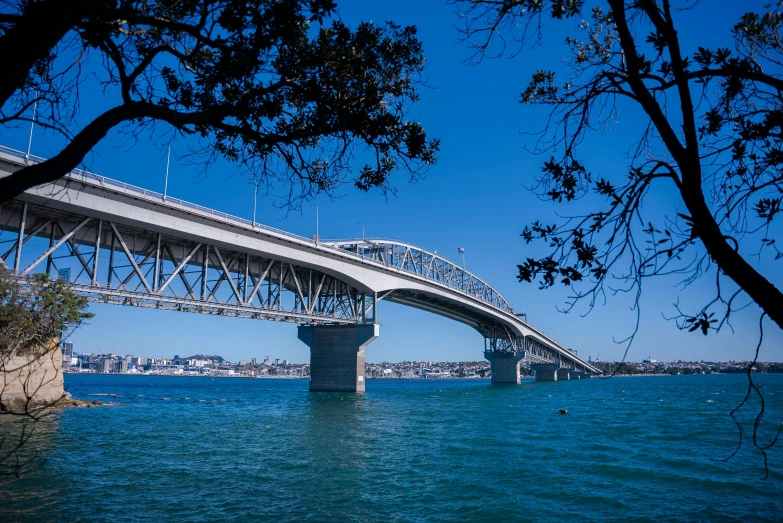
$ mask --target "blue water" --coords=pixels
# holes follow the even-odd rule
[[[724,375],[598,379],[495,387],[483,380],[369,381],[366,395],[307,393],[307,380],[231,379],[66,375],[66,387],[77,397],[107,400],[87,394],[116,393],[119,406],[67,409],[57,415],[41,445],[51,454],[43,468],[20,480],[0,479],[0,520],[9,521],[514,521],[780,521],[783,516],[783,453],[779,447],[770,452],[771,477],[764,481],[761,457],[747,449],[727,463],[722,461],[736,445],[736,433],[728,413],[745,389],[745,377]],[[765,385],[770,420],[783,420],[783,375],[758,376]],[[569,415],[558,415],[558,408],[568,408]]]

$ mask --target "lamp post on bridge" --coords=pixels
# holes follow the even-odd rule
[[[252,226],[255,227],[256,223],[257,198],[258,188],[258,183],[257,181],[254,185],[254,194],[253,213]]]
[[[465,264],[465,248],[463,247],[459,247],[458,250],[458,254],[459,252],[462,256],[462,290],[466,292],[465,271],[466,273]]]
[[[27,151],[25,156],[25,160],[29,160],[30,155],[31,151],[31,146],[33,137],[34,125],[36,120],[37,114],[37,100],[38,94],[36,90],[36,99],[34,103],[33,111],[33,115],[32,119]]]
[[[171,148],[169,144],[168,149],[167,158],[167,162],[165,178],[163,197],[164,202],[165,201],[167,197],[167,191],[169,175],[170,159]]]
[[[311,203],[310,206],[315,206],[316,208],[316,223],[315,232],[316,230],[315,237],[315,242],[317,245],[320,239],[319,230],[319,207],[317,204]]]

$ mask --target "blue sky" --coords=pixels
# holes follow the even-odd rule
[[[347,185],[336,199],[319,198],[321,237],[359,237],[363,222],[367,237],[399,238],[457,259],[457,247],[466,249],[467,267],[499,289],[518,311],[527,312],[529,321],[585,357],[619,360],[624,349],[612,340],[628,335],[636,318],[627,296],[614,297],[585,317],[557,312],[568,294],[561,288],[539,291],[535,285],[516,282],[516,264],[538,252],[518,237],[525,225],[537,219],[553,221],[557,207],[540,201],[525,188],[539,171],[542,159],[525,151],[523,132],[541,129],[546,114],[517,103],[531,72],[556,65],[565,53],[561,28],[546,29],[543,43],[512,59],[487,60],[475,67],[461,63],[470,55],[465,45],[458,43],[453,8],[438,1],[389,1],[339,1],[340,15],[351,26],[364,19],[417,25],[429,64],[427,70],[429,87],[421,88],[421,101],[411,109],[411,117],[423,123],[430,135],[441,139],[442,147],[438,162],[423,180],[410,185],[402,172],[395,178],[399,196],[386,199],[378,194],[360,194]],[[93,304],[94,319],[72,337],[78,349],[158,356],[210,353],[236,360],[268,355],[299,362],[309,361],[309,349],[296,339],[296,325]],[[753,306],[736,316],[734,330],[706,337],[678,331],[663,315],[673,315],[677,281],[663,279],[648,283],[642,299],[642,321],[637,339],[629,354],[629,360],[641,360],[649,355],[659,360],[721,360],[750,358],[757,339],[757,309]],[[380,306],[381,337],[367,348],[367,361],[436,360],[481,360],[484,339],[471,328],[431,314],[387,303]],[[253,211],[253,188],[223,165],[204,178],[175,157],[178,149],[185,150],[186,141],[176,139],[170,174],[169,195],[249,218]],[[114,132],[85,160],[87,169],[157,191],[164,189],[165,150],[149,140],[130,146],[119,132]],[[698,13],[683,14],[685,31],[696,31],[700,43],[730,45],[729,30],[740,11],[750,9],[751,3],[718,2],[718,8],[699,4]],[[632,113],[613,130],[590,138],[584,158],[591,170],[623,169],[624,137],[635,128]],[[271,196],[259,197],[257,221],[308,236],[315,232],[315,206],[305,207],[301,213],[288,214],[274,206],[274,189]],[[783,360],[783,334],[770,323],[762,360]],[[59,142],[39,129],[35,133],[32,152],[43,157],[57,153]],[[25,150],[29,129],[1,129],[0,144]],[[711,289],[707,284],[696,284],[681,296],[685,302],[700,303]],[[97,112],[108,103],[103,97],[83,96],[83,115]],[[647,204],[669,212],[673,209],[664,191],[654,193]],[[769,265],[766,274],[781,286],[780,269]]]

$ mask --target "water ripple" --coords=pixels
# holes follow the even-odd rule
[[[181,521],[497,521],[780,521],[783,511],[781,450],[770,452],[771,478],[761,482],[761,460],[746,447],[734,461],[722,462],[737,442],[728,412],[743,392],[744,382],[738,376],[693,376],[579,381],[550,384],[525,383],[518,387],[494,387],[485,381],[370,381],[366,395],[307,393],[307,381],[295,381],[68,375],[65,380],[76,398],[91,394],[117,394],[118,407],[67,410],[58,415],[39,447],[51,456],[43,469],[19,481],[0,480],[1,521],[63,521],[108,522],[176,520]],[[765,376],[765,389],[770,396],[783,392],[783,376]],[[773,403],[767,419],[781,419],[781,405]],[[558,408],[568,408],[568,416],[559,415]]]

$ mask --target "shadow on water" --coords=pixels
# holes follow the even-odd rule
[[[56,439],[59,426],[59,412],[52,412],[37,420],[11,415],[0,415],[0,494],[0,520],[25,521],[33,519],[40,509],[54,513],[59,503],[59,483],[53,479],[50,472],[43,470],[56,448]]]
[[[366,487],[367,461],[371,458],[366,447],[366,437],[369,399],[364,395],[352,393],[308,393],[303,397],[297,429],[290,434],[295,441],[292,447],[297,449],[299,456],[297,463],[299,481],[291,482],[286,486],[287,494],[295,498],[304,518],[319,521],[330,521],[344,520],[351,509],[365,494]]]

